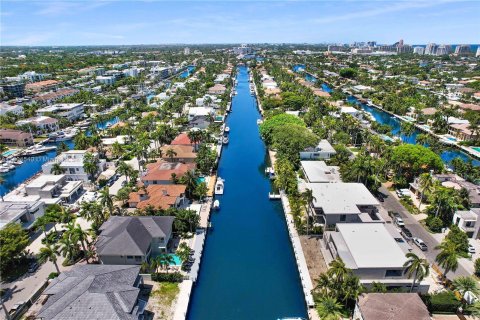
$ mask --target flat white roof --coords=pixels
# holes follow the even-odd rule
[[[318,151],[324,151],[332,153],[336,153],[336,152],[332,145],[326,139],[322,139],[317,146],[318,149],[321,149]]]
[[[322,183],[337,182],[341,182],[340,174],[339,171],[339,167],[333,166],[329,166],[323,161],[301,161],[301,164],[309,182],[314,183]]]
[[[375,206],[380,205],[378,201],[362,183],[345,183],[339,182],[337,183],[308,183],[307,188],[311,189],[315,198],[313,202],[315,208],[322,208],[325,214],[360,214],[361,212],[358,208],[358,206]]]
[[[63,174],[58,175],[48,174],[41,174],[41,175],[26,185],[27,187],[32,188],[40,188],[44,187],[45,184],[50,183],[54,183],[56,184],[63,179],[64,179],[65,175]]]
[[[334,243],[338,246],[344,245],[353,261],[357,268],[402,268],[406,260],[405,253],[400,247],[392,235],[387,230],[383,223],[343,223],[337,225],[337,229],[342,238],[344,243]],[[341,251],[339,249],[339,256],[343,259]],[[348,255],[346,261],[348,263]]]

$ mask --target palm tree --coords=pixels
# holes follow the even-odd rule
[[[88,242],[88,232],[83,230],[79,224],[71,223],[67,225],[67,229],[68,235],[69,236],[75,241],[80,242],[80,243],[85,254],[88,250],[89,245]],[[88,258],[86,258],[86,262],[89,263]]]
[[[112,145],[112,155],[116,158],[117,158],[121,157],[124,153],[124,148],[121,144],[116,141]]]
[[[47,236],[46,232],[46,228],[49,223],[51,222],[49,217],[45,215],[38,217],[35,221],[33,225],[33,228],[36,230],[41,229],[46,237]]]
[[[444,241],[434,249],[441,250],[439,254],[436,256],[435,260],[439,265],[441,267],[445,270],[444,274],[445,278],[449,271],[456,271],[459,263],[458,260],[460,258],[459,254],[458,245],[450,241]]]
[[[184,242],[182,242],[178,247],[175,253],[182,261],[183,262],[187,261],[190,256],[191,250],[191,248]]]
[[[97,163],[98,165],[98,159],[91,153],[87,152],[84,156],[83,161],[84,171],[89,175],[90,179],[93,179],[98,170]]]
[[[403,264],[405,268],[404,273],[406,273],[409,279],[413,276],[412,286],[411,284],[410,292],[412,292],[417,281],[421,282],[425,277],[429,275],[429,265],[428,261],[417,256],[416,254],[410,252],[406,254],[407,261]]]
[[[50,173],[54,175],[59,175],[65,173],[66,169],[61,167],[61,164],[59,163],[54,163],[51,168]]]
[[[409,138],[415,131],[415,127],[413,123],[404,121],[404,122],[401,123],[400,129],[401,133],[407,138],[405,140]]]
[[[129,178],[133,170],[133,168],[128,164],[123,161],[120,161],[117,167],[117,172],[121,174],[126,176],[127,185],[129,181]]]
[[[424,173],[420,175],[419,180],[419,184],[421,188],[421,193],[420,197],[419,210],[421,206],[424,199],[425,193],[426,192],[432,192],[435,186],[435,181],[432,176],[431,173]]]
[[[44,263],[48,261],[52,262],[55,266],[57,273],[60,274],[60,270],[58,265],[57,262],[57,248],[51,245],[52,244],[48,244],[44,247],[40,248],[40,251],[38,255],[37,253],[37,258],[40,263]]]
[[[319,316],[323,320],[337,320],[343,318],[342,312],[342,308],[343,308],[342,304],[337,301],[337,299],[328,295],[324,295],[317,302],[316,308]]]
[[[460,276],[462,277],[458,277],[453,280],[453,288],[456,290],[464,297],[465,293],[468,291],[474,294],[478,294],[480,292],[480,288],[479,287],[476,279],[470,276]]]
[[[173,158],[178,154],[172,149],[174,148],[169,148],[166,152],[166,156],[169,157],[171,162],[173,162]]]
[[[196,173],[192,170],[188,170],[180,179],[181,183],[186,185],[186,193],[188,198],[191,198],[197,186],[198,182],[198,177]]]
[[[64,258],[68,261],[72,262],[76,256],[78,252],[78,244],[72,238],[67,235],[69,234],[64,234],[58,241],[60,252]]]
[[[301,195],[301,200],[302,198],[305,207],[306,213],[306,218],[307,234],[308,236],[309,230],[310,216],[309,209],[312,204],[312,202],[316,200],[316,199],[313,195],[313,194],[312,190],[307,188]]]
[[[113,196],[109,194],[109,187],[107,186],[100,190],[99,195],[100,204],[108,209],[110,215],[114,214],[113,213],[114,207]]]

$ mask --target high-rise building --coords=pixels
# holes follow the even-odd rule
[[[416,46],[418,47],[414,47],[413,49],[413,53],[416,54],[423,55],[424,53],[424,48],[422,47]]]
[[[189,55],[190,53],[190,48],[189,47],[185,47],[184,50],[184,55]]]
[[[6,84],[2,86],[3,90],[3,92],[7,94],[7,96],[11,97],[12,98],[20,98],[24,96],[25,88],[25,84],[20,82],[16,82],[18,83],[14,83]]]
[[[477,46],[476,57],[480,57],[480,45],[478,48]]]
[[[449,53],[449,47],[448,49],[446,45],[439,45],[435,54],[438,56],[444,55],[448,55]]]
[[[368,40],[367,45],[371,47],[376,47],[377,43],[376,41],[369,41]]]
[[[404,42],[403,39],[400,39],[399,43],[398,44],[399,47],[403,47],[404,46]]]
[[[455,49],[455,54],[458,55],[465,55],[470,53],[470,46],[468,45],[457,45]]]
[[[413,51],[413,50],[412,46],[408,45],[398,45],[397,48],[397,53],[412,53]]]
[[[437,51],[438,47],[438,45],[434,43],[429,43],[426,47],[424,53],[427,55],[435,55]]]

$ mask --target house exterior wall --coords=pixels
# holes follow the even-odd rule
[[[113,265],[139,265],[146,261],[144,256],[128,256],[124,255],[116,256],[107,256],[99,255],[99,259],[102,264]]]

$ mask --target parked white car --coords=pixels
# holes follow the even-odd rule
[[[419,248],[423,251],[427,251],[428,249],[427,245],[425,243],[422,239],[418,238],[414,237],[416,238],[413,238],[413,241],[418,248]]]

